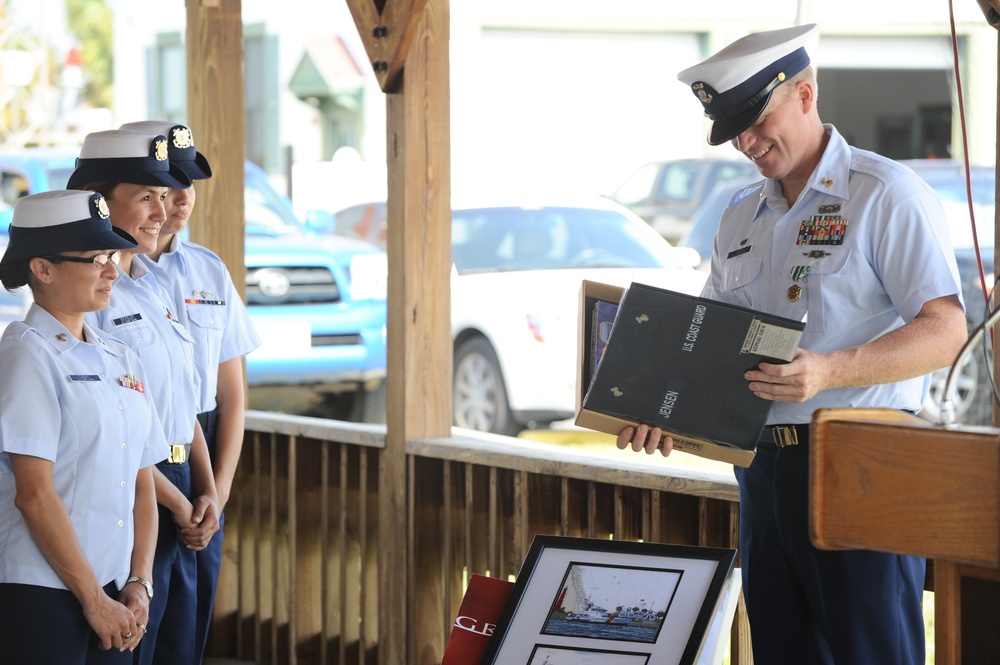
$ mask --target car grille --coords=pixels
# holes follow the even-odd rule
[[[266,267],[248,270],[246,277],[246,294],[248,305],[288,305],[318,303],[335,303],[342,300],[341,291],[331,271],[324,267]]]
[[[329,346],[362,346],[364,343],[361,334],[343,334],[339,335],[312,335],[312,347]]]

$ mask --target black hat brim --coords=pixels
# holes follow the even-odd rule
[[[200,152],[196,152],[194,160],[175,160],[171,159],[171,167],[176,166],[182,170],[191,180],[208,179],[212,177],[212,171],[207,159]]]
[[[72,251],[105,250],[133,250],[139,245],[129,233],[109,225],[101,229],[95,229],[92,221],[85,220],[68,224],[37,228],[10,227],[9,232],[10,242],[0,262],[4,264],[20,260]]]
[[[767,106],[774,91],[770,91],[756,104],[744,111],[726,119],[714,121],[710,130],[708,138],[708,143],[713,146],[717,146],[729,142],[751,127]]]
[[[192,185],[191,178],[180,168],[171,163],[167,171],[152,171],[143,167],[131,158],[103,158],[101,159],[79,159],[78,164],[67,183],[68,189],[78,189],[89,183],[100,182],[126,183],[139,185],[162,186],[174,189],[186,189]]]

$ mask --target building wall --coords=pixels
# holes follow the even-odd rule
[[[762,4],[722,0],[710,4],[631,0],[609,3],[603,0],[456,0],[451,3],[451,69],[453,179],[457,190],[512,188],[528,184],[606,192],[645,160],[727,154],[728,146],[710,148],[704,141],[708,126],[689,90],[676,81],[676,72],[750,31],[792,25],[798,16],[821,23],[818,63],[841,67],[846,54],[864,55],[865,60],[847,67],[890,70],[919,62],[924,70],[936,72],[935,95],[942,80],[952,86],[948,4],[942,0],[898,3],[845,0],[835,3],[787,0]],[[364,75],[364,128],[359,150],[365,160],[382,161],[385,153],[385,100],[370,69],[346,3],[282,0],[280,12],[268,0],[244,0],[243,20],[278,36],[279,143],[297,162],[324,161],[317,111],[287,91],[288,80],[302,56],[302,43],[311,36],[338,34],[345,40]],[[125,122],[148,114],[146,53],[161,32],[183,31],[186,13],[183,0],[108,0],[115,8],[116,52],[129,55],[116,59],[116,121]],[[958,30],[963,40],[963,82],[972,161],[994,163],[996,139],[996,31],[987,25],[978,6],[971,2],[955,7]],[[850,108],[853,114],[890,112],[880,107],[900,94],[887,83],[875,81],[875,90],[821,90],[821,111]]]

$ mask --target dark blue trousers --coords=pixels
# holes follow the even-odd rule
[[[202,664],[212,618],[215,599],[222,561],[224,536],[224,514],[219,514],[219,529],[213,536],[206,548],[196,553],[197,569],[197,611],[195,640],[196,648],[196,665]],[[213,468],[215,467],[216,436],[216,420],[214,416],[218,412],[211,412],[202,422]]]
[[[150,603],[150,618],[146,635],[135,652],[134,665],[185,665],[197,663],[196,658],[197,565],[195,552],[187,548],[178,538],[177,528],[169,511],[159,505],[159,527],[153,569],[154,596]],[[156,467],[188,497],[192,499],[190,464],[168,464],[161,462]]]
[[[740,555],[755,665],[925,665],[925,637],[921,604],[926,564],[925,559],[871,551],[828,551],[815,548],[809,540],[809,443],[780,449],[763,441],[750,468],[735,468],[741,497]]]
[[[97,637],[86,620],[79,601],[67,590],[20,584],[0,584],[0,663],[24,665],[129,665],[133,654],[128,651],[122,652],[113,647],[107,651],[102,651]],[[112,581],[103,589],[110,597],[117,598],[119,592]]]

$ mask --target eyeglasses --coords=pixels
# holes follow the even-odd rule
[[[115,250],[106,254],[102,253],[89,257],[79,257],[60,255],[54,255],[41,257],[54,262],[66,261],[80,263],[90,263],[98,270],[103,270],[109,261],[117,266],[120,262],[120,250]]]

